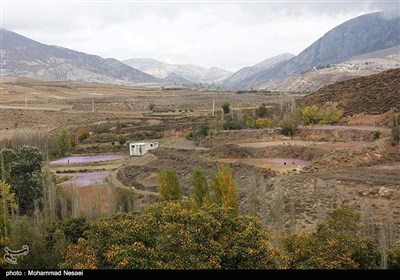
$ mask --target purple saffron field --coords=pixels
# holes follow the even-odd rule
[[[123,155],[100,155],[98,156],[73,156],[56,160],[55,161],[51,161],[50,164],[58,164],[77,163],[95,162],[115,160],[127,157]]]
[[[63,182],[60,184],[66,187],[71,186],[88,186],[92,185],[101,184],[105,182],[105,179],[109,173],[109,171],[99,171],[101,172],[97,172],[75,173],[64,173],[56,174],[60,176],[67,175],[75,176],[71,179]]]
[[[308,164],[308,162],[306,161],[296,159],[284,158],[267,158],[267,161],[274,163],[280,164],[284,164],[284,163],[288,164],[292,164],[302,166],[304,166]]]

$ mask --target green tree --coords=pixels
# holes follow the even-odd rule
[[[227,103],[227,102],[223,104],[222,107],[224,114],[229,114],[230,112],[230,103]]]
[[[71,148],[71,144],[69,134],[67,130],[68,129],[62,128],[56,134],[56,156],[64,157],[65,156],[70,152]]]
[[[198,207],[202,207],[204,203],[204,202],[209,200],[209,191],[208,186],[207,179],[202,169],[201,169],[197,167],[193,169],[192,174],[193,185],[193,189],[192,193]]]
[[[178,200],[182,199],[182,189],[180,185],[179,180],[176,173],[173,169],[167,168],[159,170],[157,177],[158,189],[158,190],[163,200],[168,201],[174,200]]]
[[[15,195],[19,208],[20,214],[29,214],[33,212],[35,200],[40,204],[43,194],[43,183],[40,176],[44,158],[43,153],[36,147],[24,145],[16,154],[16,158],[11,165],[10,184]]]
[[[224,208],[233,210],[234,214],[239,214],[239,199],[236,184],[233,178],[232,172],[229,166],[225,164],[219,166],[217,171],[213,175],[211,179],[211,188],[213,191],[213,201]]]
[[[126,143],[126,139],[125,135],[122,134],[118,136],[118,142],[121,146],[125,144]]]

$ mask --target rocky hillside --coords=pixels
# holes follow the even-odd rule
[[[134,58],[132,59],[124,60],[123,63],[140,70],[153,76],[160,78],[165,78],[169,75],[173,73],[176,75],[193,83],[215,83],[221,81],[233,73],[220,68],[215,67],[211,68],[205,68],[200,66],[188,64],[170,64],[159,61],[154,59],[148,58]]]
[[[338,108],[342,109],[346,115],[351,115],[363,113],[374,115],[382,114],[392,109],[400,113],[400,69],[393,69],[377,74],[373,75],[341,82],[326,86],[315,92],[298,100],[299,106],[312,105],[323,106],[328,103],[336,103]]]
[[[128,84],[158,83],[163,81],[126,65],[115,59],[111,58],[105,59],[101,57],[80,52],[56,46],[46,45],[30,39],[13,32],[3,29],[2,32],[2,49],[0,50],[2,66],[2,75],[13,76],[22,76],[53,80],[67,80],[89,82]]]
[[[400,17],[392,18],[388,18],[381,11],[360,16],[352,19],[338,26],[331,30],[295,57],[277,65],[270,69],[259,72],[235,84],[235,88],[263,88],[272,78],[284,78],[330,64],[336,64],[345,61],[351,57],[395,46],[400,44]]]

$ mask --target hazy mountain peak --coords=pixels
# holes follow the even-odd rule
[[[138,69],[144,72],[159,78],[166,78],[173,73],[185,80],[189,81],[193,83],[214,83],[220,81],[228,76],[233,73],[226,70],[216,67],[212,67],[208,69],[204,67],[192,64],[170,64],[159,61],[154,59],[148,58],[144,59],[138,58],[131,58],[133,59],[124,60],[123,63]]]

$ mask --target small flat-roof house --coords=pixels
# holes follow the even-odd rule
[[[140,156],[145,154],[150,150],[156,149],[158,146],[158,142],[144,143],[146,142],[140,142],[136,143],[129,143],[129,146],[130,156]]]

